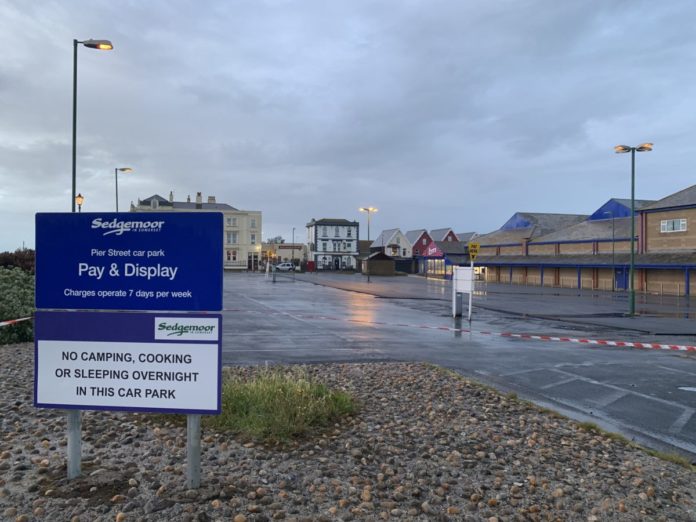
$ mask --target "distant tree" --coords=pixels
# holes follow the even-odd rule
[[[267,240],[267,243],[274,244],[284,244],[285,242],[285,240],[279,235],[280,236],[276,236]]]
[[[31,249],[19,249],[14,252],[0,252],[0,267],[4,267],[8,268],[17,267],[29,273],[34,273],[35,269],[35,251]]]

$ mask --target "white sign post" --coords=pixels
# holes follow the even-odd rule
[[[462,307],[461,300],[464,293],[469,294],[469,300],[468,321],[471,322],[471,317],[472,297],[474,285],[474,275],[473,266],[471,267],[454,267],[453,278],[453,317],[458,317],[462,315]]]

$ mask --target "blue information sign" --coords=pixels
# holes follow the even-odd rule
[[[41,309],[215,311],[222,310],[223,218],[222,213],[36,213],[36,308]]]

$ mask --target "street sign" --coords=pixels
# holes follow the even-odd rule
[[[480,244],[476,242],[472,242],[468,243],[468,248],[469,256],[472,261],[475,260],[479,252],[479,250]]]
[[[221,213],[160,213],[36,213],[36,308],[41,309],[62,309],[216,311],[222,310],[223,217]]]
[[[193,314],[37,311],[35,317],[35,406],[49,408],[160,412],[194,414],[220,414],[221,338],[221,314]]]

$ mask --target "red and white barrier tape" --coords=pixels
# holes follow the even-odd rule
[[[300,319],[314,319],[340,321],[370,325],[400,327],[426,329],[445,331],[457,333],[469,333],[483,335],[551,342],[559,342],[605,346],[659,350],[696,352],[696,346],[655,343],[620,341],[580,338],[550,336],[546,335],[538,335],[504,332],[476,331],[467,329],[444,326],[420,325],[400,323],[392,323],[317,315],[299,314],[278,311],[274,312],[234,309],[227,309],[223,311],[246,312],[279,315],[284,315]]]
[[[0,327],[6,326],[18,323],[23,321],[30,320],[33,318],[31,317],[24,317],[26,318],[14,319],[15,320],[0,321]]]

